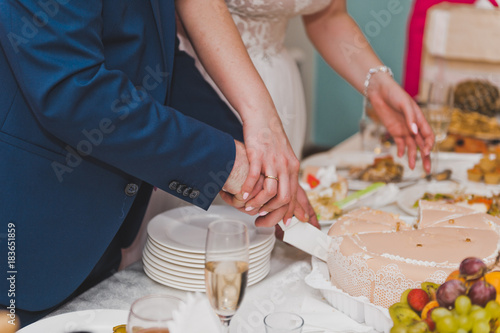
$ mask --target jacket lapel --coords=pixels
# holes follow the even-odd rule
[[[172,33],[168,31],[164,33],[162,22],[161,11],[160,12],[159,0],[150,0],[154,16],[155,21],[159,35],[161,47],[163,64],[164,68],[168,69],[172,68],[168,66],[168,63],[167,56],[169,52],[166,48],[167,47],[165,37],[165,33]]]
[[[167,72],[172,73],[176,43],[176,27],[175,6],[173,0],[150,0],[159,34],[163,57],[163,63]],[[167,79],[167,90],[166,103],[168,104],[170,89],[169,89],[172,77],[170,74]]]

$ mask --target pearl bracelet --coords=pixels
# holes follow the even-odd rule
[[[369,69],[364,84],[364,96],[367,97],[368,88],[369,86],[371,77],[375,74],[379,72],[382,72],[387,73],[392,77],[393,77],[393,73],[391,69],[388,67],[384,65],[380,66],[379,66]]]

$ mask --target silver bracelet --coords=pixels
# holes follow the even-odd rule
[[[393,73],[391,69],[388,67],[384,65],[380,66],[379,66],[369,69],[364,84],[364,96],[367,97],[368,88],[369,86],[371,77],[375,74],[379,72],[382,72],[387,73],[392,77],[393,77]]]

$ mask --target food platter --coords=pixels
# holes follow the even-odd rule
[[[82,332],[86,331],[96,333],[108,333],[113,332],[113,327],[127,323],[128,311],[126,310],[100,309],[88,310],[71,312],[43,319],[25,327],[17,332],[20,333],[38,333],[42,332],[61,333],[81,331]]]
[[[491,196],[500,193],[500,186],[490,185],[465,181],[460,183],[451,181],[442,181],[440,182],[422,182],[406,188],[401,191],[396,202],[399,208],[409,215],[416,216],[418,215],[418,206],[414,204],[426,193],[437,194],[443,194],[457,196],[467,194],[472,194],[480,196]]]

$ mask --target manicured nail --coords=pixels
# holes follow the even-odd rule
[[[306,213],[305,216],[306,221],[309,221],[310,216]]]
[[[284,225],[288,227],[291,223],[292,219],[291,218],[287,219],[288,220],[284,223],[286,224]]]
[[[259,213],[260,216],[264,216],[268,214],[268,212],[267,211],[263,211]]]
[[[247,212],[253,210],[254,208],[250,206],[249,206],[245,208],[245,212],[246,210]]]
[[[243,195],[243,199],[245,200],[249,197],[249,193],[245,192]]]
[[[418,127],[416,123],[412,123],[411,125],[411,129],[413,133],[413,134],[417,135],[418,133]]]

